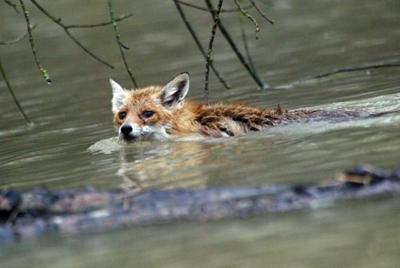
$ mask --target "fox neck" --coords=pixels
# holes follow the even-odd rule
[[[166,127],[167,133],[174,136],[177,135],[190,135],[199,131],[200,123],[196,120],[199,109],[200,110],[203,105],[188,101],[183,104],[182,107],[172,112],[167,124],[168,126]]]

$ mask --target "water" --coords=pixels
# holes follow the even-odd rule
[[[127,187],[204,187],[222,185],[251,185],[275,183],[319,182],[342,170],[360,163],[369,163],[386,168],[399,167],[400,145],[400,115],[393,114],[381,118],[334,124],[323,123],[297,124],[243,137],[207,141],[195,140],[180,140],[168,142],[144,142],[127,145],[118,142],[111,122],[109,76],[129,88],[130,82],[125,72],[110,28],[73,31],[85,44],[117,67],[113,70],[99,64],[79,50],[55,25],[30,7],[32,19],[40,25],[34,32],[41,61],[49,71],[54,81],[51,86],[46,85],[35,68],[26,41],[13,46],[0,47],[2,61],[26,112],[35,122],[35,127],[28,131],[1,82],[0,101],[0,187],[28,188],[44,185],[51,188],[82,187],[89,184],[104,188]],[[1,248],[2,267],[68,267],[153,266],[174,267],[319,267],[398,267],[400,262],[399,207],[397,199],[342,203],[336,206],[315,210],[209,223],[183,223],[136,228],[97,235],[86,235],[78,237],[47,237]],[[278,22],[273,27],[263,23],[260,40],[251,43],[251,50],[260,73],[276,89],[259,92],[219,34],[215,44],[215,63],[233,86],[229,91],[223,89],[211,74],[211,101],[238,101],[264,107],[275,107],[278,103],[287,108],[319,107],[326,109],[359,109],[377,112],[400,109],[400,69],[395,68],[339,74],[316,81],[295,82],[318,74],[344,67],[386,62],[399,62],[400,21],[398,1],[304,1],[284,0],[259,5]],[[135,14],[130,20],[120,24],[123,41],[132,48],[126,53],[140,85],[165,82],[181,71],[191,72],[192,85],[189,98],[202,101],[204,62],[178,16],[172,2],[144,2],[118,1],[115,5],[120,13],[131,11]],[[63,14],[65,23],[87,23],[107,20],[106,1],[66,1],[62,3],[44,3],[54,13]],[[24,21],[4,4],[0,3],[0,40],[13,38],[25,29]],[[200,11],[189,11],[190,16],[202,40],[207,43],[211,25],[208,16]],[[225,14],[226,26],[238,29],[238,17],[232,14]],[[79,2],[79,11],[69,12]],[[252,38],[252,28],[249,22],[248,33]],[[241,34],[235,30],[233,35],[239,38]]]

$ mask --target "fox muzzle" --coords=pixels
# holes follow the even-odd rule
[[[119,137],[125,140],[134,140],[139,138],[144,135],[141,127],[135,124],[123,124],[119,129]]]

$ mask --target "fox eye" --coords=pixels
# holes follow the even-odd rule
[[[144,118],[148,118],[152,117],[155,113],[154,111],[144,111],[142,114],[142,115]]]
[[[125,112],[119,112],[118,115],[119,119],[122,120],[126,117],[127,113]]]

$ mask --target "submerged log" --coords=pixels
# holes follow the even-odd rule
[[[307,209],[340,200],[356,199],[389,194],[400,193],[400,170],[382,170],[365,167],[358,167],[344,173],[338,180],[323,184],[286,186],[282,185],[246,187],[220,187],[204,189],[176,189],[164,190],[153,189],[134,195],[129,195],[121,190],[102,191],[94,189],[74,190],[49,190],[41,188],[27,191],[7,190],[0,190],[0,241],[5,241],[21,239],[52,233],[65,234],[76,234],[90,232],[98,232],[131,226],[170,222],[180,220],[203,221],[256,215],[302,209]]]

